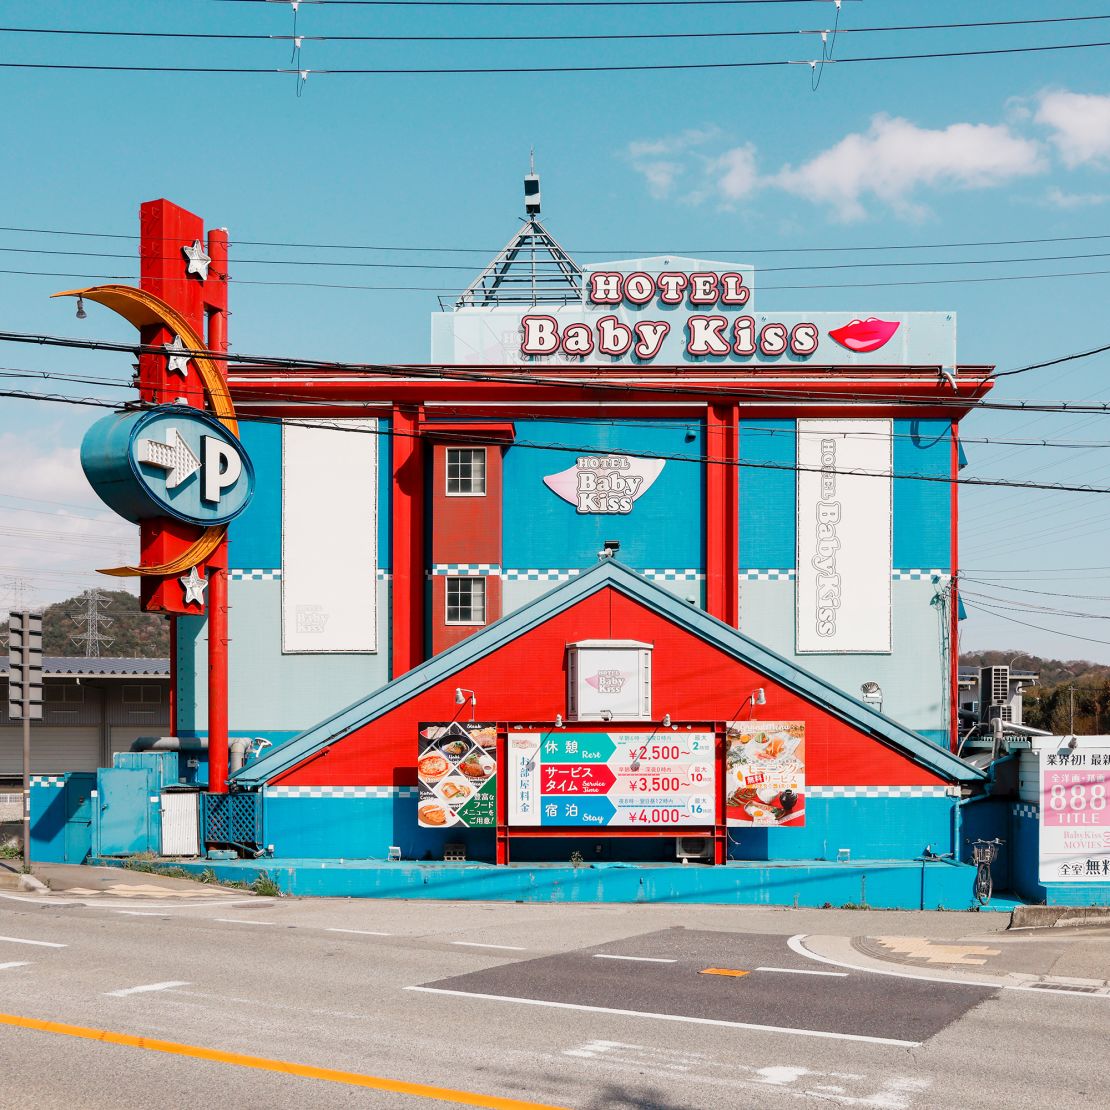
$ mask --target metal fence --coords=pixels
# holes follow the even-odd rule
[[[204,818],[205,840],[207,844],[232,845],[257,850],[262,846],[262,795],[258,793],[234,793],[230,794],[204,794]]]

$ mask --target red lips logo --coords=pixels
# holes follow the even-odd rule
[[[832,330],[828,333],[837,343],[853,352],[872,352],[884,346],[893,336],[900,326],[899,322],[885,321],[875,317],[870,317],[865,320],[857,319],[842,327]]]

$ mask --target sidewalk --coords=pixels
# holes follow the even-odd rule
[[[920,936],[886,935],[847,937],[809,935],[803,941],[809,952],[826,961],[885,974],[1016,988],[1062,991],[1110,996],[1110,923],[1102,925],[1029,929],[991,933],[970,931],[960,938],[939,940]]]
[[[33,863],[33,875],[49,888],[49,892],[36,895],[32,900],[69,904],[77,902],[111,902],[151,904],[155,902],[172,905],[194,902],[228,902],[258,899],[252,891],[235,889],[159,874],[117,868],[51,863]]]

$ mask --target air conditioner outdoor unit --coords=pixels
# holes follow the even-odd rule
[[[712,858],[713,852],[713,844],[710,837],[678,837],[676,841],[676,858],[683,860],[708,860]]]
[[[985,723],[991,719],[991,708],[1010,703],[1010,681],[1009,666],[1001,665],[980,668],[980,687],[979,692],[980,720]]]

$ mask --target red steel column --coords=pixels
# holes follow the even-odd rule
[[[739,531],[738,404],[712,403],[707,407],[706,426],[706,611],[735,628],[739,623]]]
[[[424,577],[424,463],[423,444],[418,435],[423,406],[404,406],[394,403],[391,416],[393,526],[392,531],[392,676],[396,677],[410,670],[423,660],[425,582]]]
[[[958,421],[951,424],[952,446],[952,481],[950,491],[951,501],[950,526],[951,530],[950,651],[950,747],[954,753],[959,749],[959,641],[958,514],[959,436]]]
[[[208,560],[208,726],[209,792],[227,793],[228,751],[228,655],[229,633],[227,572],[228,562],[228,546],[226,538]],[[227,276],[228,238],[226,228],[209,231],[208,253],[212,260],[206,301],[207,315],[207,344],[210,351],[221,353],[227,352]],[[218,365],[227,378],[227,362]]]

